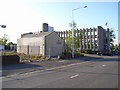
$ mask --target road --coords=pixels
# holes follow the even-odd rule
[[[0,67],[1,70],[2,68],[2,74],[0,74],[0,77],[13,75],[14,74],[19,74],[23,73],[21,74],[40,70],[45,70],[51,68],[57,67],[70,64],[83,62],[88,60],[92,60],[104,58],[102,57],[93,55],[95,56],[92,56],[86,55],[86,56],[78,58],[72,59],[65,59],[55,60],[41,61],[36,61],[38,62],[34,61],[36,62],[24,63],[20,64],[8,65]]]
[[[41,71],[37,71],[23,74],[11,76],[12,77],[7,77],[2,79],[2,88],[118,88],[118,75],[119,77],[118,68],[118,61],[115,61],[115,59],[111,58],[110,57],[108,61],[108,58],[103,58],[96,61],[94,60],[82,62],[80,63],[76,63],[63,66],[56,67],[54,68],[48,69]]]

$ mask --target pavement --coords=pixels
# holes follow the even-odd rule
[[[86,61],[95,60],[93,61],[103,60],[101,59],[106,58],[107,61],[111,59],[108,58],[114,58],[114,62],[115,61],[119,58],[116,56],[100,56],[92,54],[85,54],[85,55],[79,58],[69,59],[52,60],[45,61],[35,62],[25,63],[10,65],[0,67],[1,71],[0,70],[0,74],[1,72],[0,77],[4,77],[14,75],[27,73],[31,72],[40,71],[46,70],[52,68],[63,66],[76,63],[81,63]]]
[[[116,56],[111,56],[113,57],[107,56],[99,56],[85,55],[85,57],[81,57],[80,59],[62,60],[55,61],[53,64],[54,61],[45,61],[45,62],[41,64],[41,62],[37,65],[40,65],[44,67],[44,68],[46,67],[46,69],[44,70],[39,70],[31,72],[15,75],[7,77],[2,79],[2,87],[5,88],[118,88],[118,76],[120,75],[118,71],[118,57]],[[40,68],[38,66],[34,68]],[[45,67],[45,63],[47,63],[47,64]],[[17,70],[19,70],[18,68]],[[70,63],[71,62],[73,63]]]

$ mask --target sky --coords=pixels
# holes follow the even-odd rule
[[[74,21],[76,22],[77,26],[78,29],[89,28],[98,27],[96,26],[101,26],[106,29],[105,24],[107,21],[108,23],[108,27],[114,29],[116,36],[115,44],[116,42],[117,44],[118,36],[118,0],[100,0],[84,0],[84,3],[83,0],[39,0],[0,0],[0,25],[5,25],[8,27],[4,28],[0,28],[0,36],[1,38],[4,34],[4,33],[8,34],[9,37],[9,41],[16,43],[17,43],[17,38],[18,40],[21,36],[21,34],[31,32],[42,31],[42,23],[47,23],[54,28],[55,31],[64,31],[69,30],[72,28],[69,26],[69,22],[70,24],[72,20],[72,10],[76,8],[81,8],[77,10],[76,10],[73,12],[74,16]],[[86,4],[87,8],[83,8],[82,9]]]

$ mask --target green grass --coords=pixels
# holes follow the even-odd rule
[[[13,55],[18,53],[14,50],[12,51],[0,51],[0,53],[2,53],[4,55]]]

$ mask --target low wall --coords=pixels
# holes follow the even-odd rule
[[[3,55],[1,56],[0,57],[0,65],[7,65],[20,63],[19,62],[20,57],[17,55]]]

